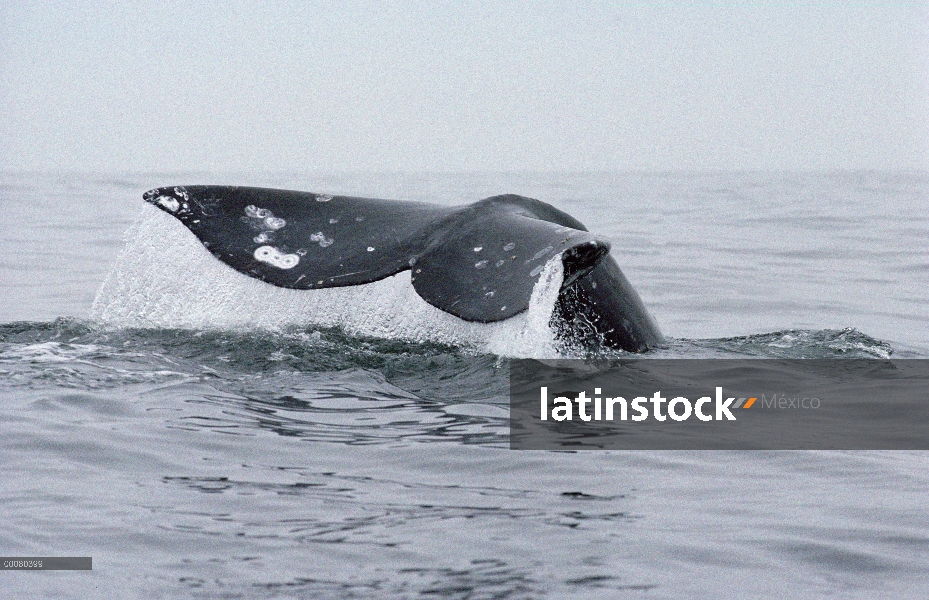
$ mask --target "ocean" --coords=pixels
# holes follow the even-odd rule
[[[924,597],[929,586],[929,457],[925,452],[799,451],[533,451],[508,449],[508,359],[515,357],[553,358],[564,354],[534,317],[509,331],[462,325],[413,306],[387,283],[371,290],[345,288],[325,306],[238,274],[216,262],[180,224],[142,201],[143,191],[165,185],[236,184],[458,205],[505,192],[538,198],[566,211],[612,242],[613,255],[668,339],[645,358],[929,358],[929,174],[864,172],[792,173],[474,173],[470,174],[0,173],[0,273],[4,302],[0,303],[0,554],[7,556],[92,556],[93,571],[3,572],[0,597],[97,598],[615,598]]]

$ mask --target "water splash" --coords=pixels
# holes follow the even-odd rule
[[[557,357],[556,343],[549,325],[563,278],[561,256],[553,256],[545,265],[531,297],[528,310],[502,322],[482,324],[463,321],[425,302],[413,289],[409,270],[365,285],[314,290],[294,290],[275,287],[239,273],[216,260],[185,227],[148,204],[127,234],[127,243],[97,295],[91,311],[91,318],[107,326],[122,327],[249,330],[254,328],[278,331],[295,326],[337,327],[350,334],[418,342],[442,343],[510,357]]]

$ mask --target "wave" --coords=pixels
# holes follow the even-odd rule
[[[123,376],[140,381],[221,373],[236,375],[291,370],[297,372],[333,372],[357,369],[379,371],[389,376],[413,379],[425,377],[458,377],[505,366],[507,358],[494,352],[478,353],[472,348],[434,342],[416,342],[372,336],[360,336],[337,327],[291,327],[275,331],[256,329],[112,328],[96,322],[64,318],[51,322],[21,322],[0,325],[0,377],[61,377],[64,384],[83,368],[91,372],[92,387],[118,382]],[[788,330],[737,337],[698,340],[670,339],[665,347],[635,358],[788,358],[811,359],[834,358],[926,358],[918,353],[894,348],[890,343],[876,339],[854,329],[836,330]],[[627,360],[631,355],[616,353]]]
[[[841,330],[827,329],[818,330],[792,329],[734,337],[697,340],[675,340],[669,347],[670,351],[691,355],[682,357],[734,358],[809,359],[838,358],[912,358],[920,357],[918,352],[904,348],[895,349],[889,342],[873,338],[854,328],[846,328]]]

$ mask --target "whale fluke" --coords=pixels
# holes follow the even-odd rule
[[[377,281],[409,268],[415,292],[432,305],[464,320],[485,323],[504,320],[526,310],[534,287],[545,264],[559,254],[565,271],[558,308],[567,319],[582,317],[598,326],[609,345],[639,352],[660,341],[660,335],[631,286],[609,255],[610,242],[587,231],[581,222],[543,202],[516,195],[496,196],[458,207],[248,187],[218,186],[175,186],[152,189],[143,198],[180,220],[219,260],[242,273],[280,287],[305,290],[358,285]]]

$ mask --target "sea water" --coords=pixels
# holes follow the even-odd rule
[[[0,492],[0,554],[8,556],[93,556],[93,572],[3,572],[0,597],[471,598],[914,597],[929,589],[929,461],[923,452],[549,452],[508,450],[507,356],[555,356],[559,351],[545,325],[560,274],[548,272],[525,316],[497,332],[459,323],[413,297],[402,277],[315,300],[241,276],[213,259],[177,222],[140,200],[145,189],[174,184],[236,184],[458,204],[509,191],[551,202],[612,241],[614,256],[669,340],[650,356],[738,358],[929,357],[929,174],[840,173],[340,174],[0,174],[0,277],[4,300],[0,305]]]

